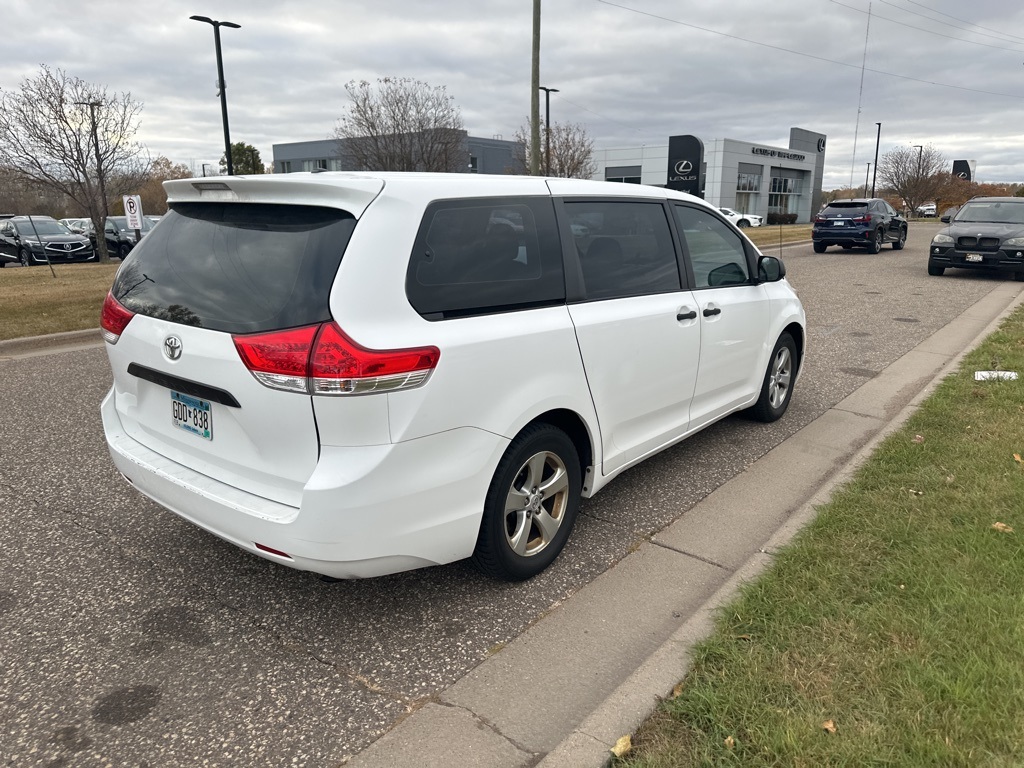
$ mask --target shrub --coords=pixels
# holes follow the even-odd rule
[[[767,224],[770,225],[791,224],[795,224],[797,220],[797,213],[769,213],[767,217]]]

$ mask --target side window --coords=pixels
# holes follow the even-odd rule
[[[568,216],[579,259],[587,300],[606,299],[680,290],[681,285],[676,254],[664,208],[660,202],[622,201],[566,202],[564,208]]]
[[[515,310],[564,302],[565,292],[561,251],[551,198],[482,199],[438,201],[428,206],[419,230],[407,273],[406,292],[411,304],[422,316],[432,320],[476,314]]]
[[[710,212],[676,204],[673,209],[679,231],[685,241],[695,280],[694,285],[695,289],[741,284],[749,282],[749,272],[744,248],[740,236]]]

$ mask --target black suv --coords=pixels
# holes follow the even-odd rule
[[[939,276],[949,267],[1011,272],[1016,280],[1024,282],[1024,197],[983,197],[969,200],[953,216],[943,215],[941,221],[949,225],[933,237],[929,250],[928,275]]]
[[[814,252],[823,253],[829,245],[838,245],[846,249],[857,247],[867,248],[870,253],[879,253],[884,242],[890,242],[894,250],[901,250],[906,242],[908,227],[907,220],[882,198],[834,200],[815,217],[812,232]]]
[[[20,262],[24,266],[53,263],[96,261],[95,251],[88,237],[73,233],[66,227],[49,216],[28,216],[17,216],[0,220],[0,266],[10,263]]]
[[[135,231],[128,228],[127,217],[123,216],[111,216],[106,219],[104,232],[108,253],[111,258],[124,259],[136,244]],[[83,233],[89,237],[94,247],[96,247],[96,238],[94,228],[91,221],[85,220],[83,224]],[[147,218],[143,217],[140,233],[144,237],[155,225]]]

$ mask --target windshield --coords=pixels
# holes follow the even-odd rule
[[[52,219],[32,219],[32,221],[19,221],[14,223],[20,235],[30,237],[36,234],[40,236],[55,235],[68,235],[72,234],[69,229],[62,224]]]
[[[964,222],[1018,224],[1024,224],[1024,203],[998,201],[1000,202],[968,202],[960,210],[953,219],[956,222]]]

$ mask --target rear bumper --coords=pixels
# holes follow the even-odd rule
[[[124,433],[114,406],[112,392],[108,394],[100,408],[109,451],[118,470],[140,492],[181,517],[215,535],[261,557],[286,566],[339,578],[371,577],[460,560],[472,554],[479,529],[483,501],[495,467],[509,440],[478,429],[462,428],[396,444],[353,448],[323,447],[316,469],[305,485],[299,507],[288,506],[232,487],[163,457]]]
[[[874,236],[874,229],[863,229],[861,230],[848,230],[840,232],[825,230],[812,230],[812,241],[829,245],[839,245],[864,246],[870,243]]]

